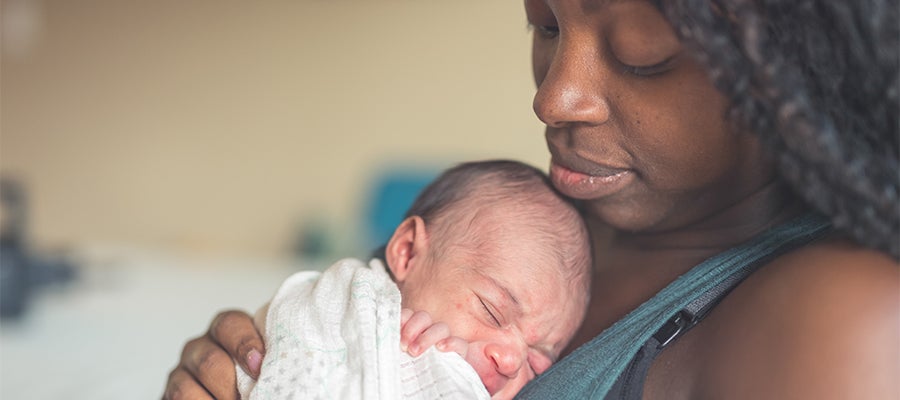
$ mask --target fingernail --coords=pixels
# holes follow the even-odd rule
[[[447,345],[445,342],[441,341],[442,342],[438,342],[435,346],[437,349],[442,351],[446,350]]]
[[[419,351],[420,349],[418,345],[414,345],[409,348],[409,353],[414,356],[418,356],[419,355]]]
[[[255,349],[253,349],[248,353],[247,360],[247,364],[249,369],[253,372],[258,373],[260,372],[262,357],[261,353]]]

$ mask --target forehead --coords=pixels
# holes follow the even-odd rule
[[[500,210],[474,224],[487,226],[488,235],[482,237],[479,246],[481,251],[476,253],[479,259],[473,261],[478,273],[487,279],[508,289],[520,302],[524,310],[543,310],[545,305],[560,306],[567,297],[563,293],[571,293],[570,287],[574,284],[569,281],[584,274],[574,273],[575,266],[567,265],[561,253],[560,247],[578,248],[579,243],[563,243],[556,228],[548,226],[548,221],[527,221],[522,216],[507,210]],[[555,218],[554,223],[559,224],[563,222]],[[572,234],[571,240],[576,240],[577,236]],[[574,226],[566,229],[578,229]]]
[[[637,11],[657,13],[662,14],[658,1],[640,0],[525,0],[525,6],[526,12],[542,15],[549,10],[556,18],[565,17],[567,21],[600,19],[608,22],[617,20],[624,15]]]

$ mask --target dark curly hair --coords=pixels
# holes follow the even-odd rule
[[[900,217],[898,155],[900,151],[898,93],[898,69],[900,45],[900,25],[897,0],[664,0],[657,3],[685,42],[695,47],[698,58],[706,65],[715,84],[731,101],[729,116],[739,127],[757,133],[775,156],[781,176],[811,206],[830,217],[837,228],[847,232],[861,244],[887,252],[896,259],[900,259]]]

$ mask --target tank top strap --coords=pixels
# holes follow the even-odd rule
[[[809,213],[770,229],[741,245],[723,252],[706,260],[675,280],[657,294],[533,380],[518,394],[517,399],[603,399],[636,357],[642,358],[647,366],[653,360],[641,351],[648,346],[662,348],[697,323],[733,288],[757,268],[778,256],[822,237],[830,230],[830,221],[821,215]],[[644,384],[642,375],[639,384]]]

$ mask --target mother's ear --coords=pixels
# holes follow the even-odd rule
[[[406,278],[417,262],[424,259],[428,246],[428,237],[425,228],[425,222],[420,216],[413,216],[405,219],[396,229],[393,235],[386,246],[385,253],[386,261],[390,270],[398,283],[403,282]]]

